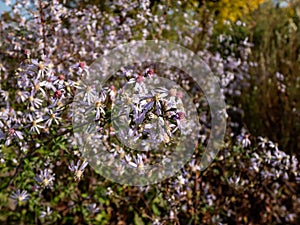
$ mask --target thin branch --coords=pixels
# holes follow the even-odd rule
[[[46,38],[46,32],[44,14],[42,6],[42,1],[40,0],[38,0],[39,6],[39,11],[42,28],[43,40],[44,47],[43,50],[43,54],[46,55],[46,45],[47,47]]]

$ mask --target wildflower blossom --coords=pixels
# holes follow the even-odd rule
[[[41,93],[42,93],[43,97],[46,97],[46,93],[44,89],[43,89],[39,80],[38,79],[34,79],[31,85],[31,89],[34,94]]]
[[[38,98],[34,96],[34,92],[31,92],[31,94],[28,98],[29,106],[28,108],[39,109],[43,102],[43,100]]]
[[[51,73],[51,71],[46,63],[42,61],[38,62],[38,60],[34,59],[31,60],[33,66],[35,67],[32,69],[36,69],[38,70],[36,78],[38,79],[43,78],[49,74]]]
[[[29,195],[26,190],[20,191],[22,190],[18,189],[16,191],[11,194],[10,198],[13,199],[15,204],[19,204],[25,202],[27,202],[29,199]]]
[[[12,127],[10,123],[7,128],[5,129],[7,129],[6,134],[6,138],[5,145],[8,146],[10,145],[13,139],[17,139],[22,140],[24,139],[23,132],[22,132],[18,130],[19,126],[18,124],[14,124]]]
[[[51,174],[49,170],[50,169],[45,169],[40,171],[40,174],[36,174],[35,179],[35,181],[41,186],[37,186],[39,187],[42,186],[40,187],[47,188],[52,188],[54,179],[55,179],[55,174]]]
[[[268,139],[266,138],[264,138],[260,136],[259,135],[258,140],[259,140],[258,145],[259,146],[264,149],[266,146],[268,142]]]
[[[43,119],[38,117],[34,118],[34,117],[30,115],[29,118],[29,122],[31,123],[30,128],[30,132],[37,132],[35,133],[40,134],[40,129],[44,129],[44,126],[39,124],[40,123],[44,120]]]
[[[99,100],[98,99],[95,103],[95,109],[96,113],[95,118],[97,120],[99,119],[101,115],[105,115],[105,111],[104,109],[105,105]]]
[[[60,113],[59,111],[52,112],[54,111],[50,109],[48,110],[47,111],[47,116],[44,117],[44,120],[46,120],[45,123],[46,126],[49,127],[51,126],[53,122],[57,125],[58,125],[61,120],[61,119],[60,115],[59,117]]]
[[[238,187],[240,180],[240,176],[234,175],[232,176],[228,179],[228,183],[231,185],[236,188],[237,187]]]
[[[87,210],[88,210],[90,214],[95,214],[99,212],[99,208],[98,208],[96,203],[91,203],[93,204],[88,204],[87,206]]]
[[[242,146],[245,148],[249,147],[251,144],[251,142],[248,137],[245,137],[242,141]]]
[[[9,97],[9,92],[8,91],[0,90],[0,95],[3,99],[4,101],[8,101]]]
[[[57,80],[60,80],[58,79],[53,75],[48,75],[46,79],[40,82],[40,87],[44,87],[49,90],[56,91],[56,87],[53,85],[55,85]],[[59,89],[61,89],[61,86],[59,86]]]
[[[106,195],[110,196],[113,195],[114,192],[113,191],[111,187],[108,187],[107,190]]]
[[[23,102],[25,102],[27,100],[30,95],[31,94],[27,91],[24,91],[18,90],[16,94],[16,99],[18,103]]]
[[[50,216],[52,213],[52,211],[50,207],[48,205],[45,211],[41,211],[40,218],[42,218]]]
[[[74,173],[74,177],[75,181],[79,181],[83,176],[84,170],[85,168],[88,164],[88,162],[84,161],[81,165],[81,161],[79,160],[78,160],[76,165],[75,166],[73,159],[71,162],[71,165],[68,167],[70,171],[72,171]]]
[[[153,4],[148,0],[132,1],[118,0],[100,9],[94,5],[75,7],[70,11],[67,4],[60,4],[58,0],[52,1],[42,1],[41,11],[45,18],[44,23],[39,16],[39,12],[33,12],[32,20],[23,17],[23,10],[34,10],[36,6],[30,7],[30,1],[20,0],[13,4],[13,12],[19,16],[12,16],[14,25],[5,23],[8,17],[4,16],[0,24],[3,35],[2,50],[6,49],[14,67],[14,58],[19,59],[19,55],[10,49],[22,49],[26,46],[31,49],[22,51],[24,60],[12,78],[9,77],[11,67],[4,57],[0,65],[1,83],[7,90],[1,90],[1,103],[4,109],[0,113],[0,144],[14,144],[0,157],[0,162],[7,158],[7,165],[17,166],[20,162],[18,156],[25,156],[29,163],[17,170],[12,183],[19,180],[19,172],[26,175],[26,170],[34,163],[40,164],[42,160],[49,169],[40,171],[34,179],[44,188],[53,186],[51,168],[62,164],[60,148],[74,146],[83,140],[75,141],[68,131],[73,114],[69,112],[69,104],[73,99],[75,91],[81,88],[78,81],[81,75],[88,75],[87,62],[93,61],[99,52],[108,53],[110,49],[128,40],[133,40],[139,37],[146,39],[150,35],[166,35],[175,28],[166,23],[172,17],[178,21],[178,43],[188,46],[194,46],[192,42],[203,30],[199,22],[197,12],[189,9],[187,14],[179,7],[185,5],[184,0],[165,5],[163,1]],[[135,192],[136,188],[123,187],[115,193],[108,187],[107,192],[112,198],[117,197],[111,201],[117,205],[124,205],[133,197],[140,203],[141,195],[149,191],[150,195],[143,195],[142,202],[148,201],[148,196],[156,196],[150,206],[154,210],[141,210],[143,220],[149,219],[154,224],[173,223],[180,223],[188,220],[192,223],[233,224],[257,224],[250,218],[262,218],[267,223],[276,222],[282,224],[297,220],[297,214],[290,212],[300,204],[297,194],[298,188],[291,182],[292,178],[299,182],[299,166],[296,158],[283,153],[276,145],[266,140],[260,140],[258,150],[243,131],[239,143],[245,148],[255,147],[251,151],[239,148],[232,150],[230,144],[226,143],[226,154],[214,162],[211,169],[205,171],[199,180],[200,163],[195,152],[192,160],[188,163],[189,173],[178,176],[172,184],[167,180],[157,186],[137,189],[140,193]],[[92,85],[81,90],[85,95],[84,106],[89,107],[96,115],[96,129],[100,133],[89,138],[92,143],[102,140],[106,144],[103,149],[92,149],[95,157],[99,157],[97,152],[104,150],[111,154],[110,162],[119,157],[122,163],[115,165],[117,175],[122,173],[127,162],[133,169],[145,167],[152,159],[154,149],[154,161],[163,154],[169,155],[174,151],[173,146],[169,149],[162,148],[173,143],[177,134],[183,134],[185,128],[197,128],[193,124],[189,124],[189,112],[185,110],[183,103],[186,99],[180,89],[149,88],[147,82],[152,81],[160,72],[157,65],[135,70],[133,66],[120,69],[120,79],[132,85],[132,94],[119,98],[117,94],[122,92],[118,88],[123,82],[113,80],[107,89],[98,93]],[[223,92],[228,96],[235,96],[240,94],[243,87],[248,84],[248,67],[256,64],[247,63],[250,44],[246,38],[235,44],[233,36],[223,34],[219,36],[220,44],[216,53],[210,53],[209,49],[216,49],[207,42],[204,51],[198,52],[219,77]],[[85,197],[76,191],[65,199],[50,202],[63,216],[66,212],[72,224],[72,214],[77,215],[76,220],[89,223],[94,221],[83,221],[75,206],[76,200],[90,201],[89,196]],[[110,115],[110,110],[106,103],[118,105],[121,100],[124,105],[118,117],[124,116],[129,127],[125,132],[110,128],[110,121],[102,118]],[[128,143],[141,141],[145,154],[128,153],[128,148],[115,142],[116,134],[124,138]],[[170,76],[171,80],[178,80],[184,89],[191,93],[195,91],[183,74],[163,69],[164,75]],[[75,165],[73,161],[69,167],[76,181],[81,179],[87,164],[79,160]],[[201,117],[203,124],[201,138],[203,145],[210,135],[209,117]],[[121,223],[124,210],[111,217],[109,208],[100,213],[103,220],[110,218],[106,223],[113,223],[116,217]],[[47,147],[54,146],[47,162],[40,157],[45,143]],[[242,169],[243,176],[230,176],[226,184],[227,169]],[[228,190],[228,184],[235,187],[243,185],[244,190],[221,195]],[[96,214],[100,209],[94,202],[86,206],[90,214]],[[31,217],[10,215],[14,218],[21,218],[20,223],[30,224],[34,222]],[[204,24],[209,40],[212,30],[213,19]],[[38,197],[43,205],[54,193],[43,193]],[[41,212],[40,218],[48,216],[53,212],[49,206]],[[249,210],[248,206],[255,205],[257,200],[264,210]],[[171,205],[168,210],[162,209],[166,198]],[[170,160],[163,155],[161,161],[165,165],[170,164]],[[241,124],[232,120],[232,127],[239,129]],[[46,59],[50,58],[57,64],[54,69]],[[79,149],[75,148],[69,151],[80,157]],[[294,203],[281,206],[291,196]],[[280,77],[278,77],[280,91],[285,90]],[[87,188],[92,192],[97,185],[94,183]],[[157,9],[163,14],[152,15],[152,11]],[[219,202],[223,203],[221,211],[225,212],[220,217]],[[43,25],[46,30],[46,40],[43,39]],[[197,99],[196,108],[200,109],[202,105]],[[191,216],[191,212],[200,212],[196,222],[197,215]],[[182,14],[184,21],[181,27],[182,21],[176,18]],[[65,184],[67,180],[61,180],[57,184]],[[41,59],[30,59],[36,54]],[[201,199],[201,204],[195,204],[197,199]],[[239,20],[237,26],[245,26]],[[138,206],[133,214],[139,213]],[[149,32],[149,24],[154,31]],[[88,190],[82,186],[78,190]],[[180,28],[186,26],[184,33]],[[155,194],[156,187],[160,194]],[[96,190],[94,197],[99,197]],[[43,135],[37,135],[43,130]],[[201,191],[201,197],[196,195]],[[232,138],[236,134],[232,131]],[[102,161],[96,158],[97,163]],[[203,205],[205,210],[200,210]],[[100,184],[105,186],[107,182]],[[222,176],[219,180],[218,174]]]

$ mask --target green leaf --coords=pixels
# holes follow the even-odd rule
[[[152,209],[154,214],[158,216],[160,215],[160,212],[156,205],[157,204],[152,204]]]
[[[84,198],[86,198],[88,196],[87,193],[83,193],[82,196]]]
[[[137,225],[144,225],[144,223],[142,219],[138,214],[138,213],[135,212],[134,219],[134,224]]]

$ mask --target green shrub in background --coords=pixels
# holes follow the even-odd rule
[[[250,61],[248,75],[246,79],[249,83],[243,86],[240,97],[227,99],[233,104],[243,110],[241,116],[248,129],[255,135],[264,135],[270,137],[288,152],[292,153],[299,154],[300,142],[298,133],[300,128],[300,106],[299,99],[300,93],[299,84],[300,52],[299,9],[300,1],[291,1],[284,7],[279,7],[280,0],[277,4],[272,1],[265,1],[255,10],[253,10],[246,15],[239,17],[241,20],[236,19],[218,26],[214,31],[212,43],[209,49],[213,52],[220,52],[224,59],[231,53],[232,49],[225,47],[223,42],[218,39],[219,35],[230,37],[229,43],[240,43],[249,37],[249,42],[253,44],[250,49],[249,60]],[[246,26],[240,26],[243,22]]]
[[[251,69],[250,87],[245,89],[241,99],[241,103],[245,113],[244,118],[250,130],[256,135],[261,134],[268,136],[280,144],[288,152],[293,152],[299,155],[300,143],[300,136],[298,135],[300,131],[300,78],[299,74],[300,70],[300,7],[300,1],[295,1],[290,7],[284,8],[275,7],[270,2],[262,5],[259,9],[251,14],[251,18],[249,22],[249,32],[251,36],[250,42],[254,43],[251,56],[252,60],[257,62],[257,67]]]

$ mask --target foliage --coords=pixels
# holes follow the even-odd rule
[[[207,3],[208,8],[212,9],[213,10],[215,14],[217,19],[221,22],[225,20],[229,20],[233,22],[237,21],[236,20],[244,18],[244,16],[257,9],[261,3],[262,3],[266,0],[255,0],[251,1],[243,0],[216,0],[218,1],[212,0],[213,1],[208,0]]]
[[[295,154],[299,148],[299,107],[299,6],[296,1],[289,9],[282,9],[270,4],[262,4],[258,10],[254,10],[261,1],[247,1],[250,5],[242,6],[243,1],[197,1],[97,1],[97,5],[91,1],[18,1],[11,6],[12,10],[2,15],[0,51],[0,108],[0,220],[2,224],[206,224],[298,224],[300,212],[300,165]],[[171,152],[181,126],[185,114],[179,107],[182,96],[175,89],[143,90],[145,80],[161,75],[175,82],[191,96],[196,106],[200,122],[198,145],[191,160],[173,177],[153,185],[139,187],[116,184],[99,175],[85,160],[74,135],[72,124],[73,117],[72,104],[76,91],[80,90],[91,107],[91,117],[99,127],[99,138],[107,143],[104,150],[122,158],[124,162],[138,169],[148,162],[150,154],[136,154],[118,143],[109,118],[112,104],[119,105],[117,95],[122,93],[122,84],[129,81],[137,90],[134,97],[120,101],[132,100],[128,113],[132,132],[135,128],[140,137],[153,134],[154,141],[160,142],[159,149],[168,148],[158,154]],[[131,40],[145,40],[150,39],[169,40],[191,49],[208,64],[218,79],[227,104],[228,128],[220,153],[208,169],[201,172],[199,165],[211,131],[209,107],[202,92],[184,72],[164,65],[154,64],[133,65],[121,68],[97,96],[83,88],[82,78],[88,75],[93,61],[113,48]],[[153,117],[159,117],[174,130],[158,135],[150,129]],[[246,19],[242,18],[243,13],[250,14]],[[174,102],[171,108],[165,107]]]
[[[254,61],[258,62],[257,67],[253,69],[249,88],[245,89],[245,96],[242,100],[243,107],[245,110],[245,120],[255,135],[261,134],[265,135],[280,143],[283,148],[287,149],[286,151],[298,154],[297,149],[299,149],[299,136],[295,134],[300,132],[300,117],[299,110],[300,106],[299,97],[299,68],[300,64],[299,41],[300,36],[299,29],[299,1],[289,8],[275,8],[270,4],[252,14],[252,21],[256,21],[250,28],[252,34],[250,39],[254,44],[253,53],[251,57]]]

